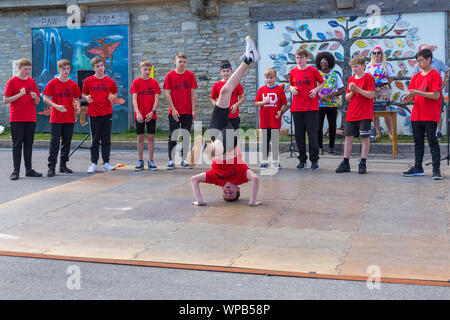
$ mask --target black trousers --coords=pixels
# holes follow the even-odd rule
[[[329,147],[334,149],[336,134],[336,125],[337,117],[338,111],[337,113],[337,108],[322,107],[320,108],[319,109],[319,124],[318,129],[319,148],[323,148],[323,128],[325,116],[327,117],[329,128]]]
[[[90,151],[91,155],[91,162],[97,164],[99,158],[100,144],[103,163],[109,163],[110,158],[111,146],[111,138],[112,118],[112,114],[102,116],[90,117],[90,122],[92,139],[92,143]]]
[[[189,133],[189,138],[186,136],[186,139],[183,138],[183,143],[182,141],[183,146],[181,154],[183,158],[183,152],[185,148],[187,150],[190,140],[190,136],[193,119],[192,114],[184,114],[179,116],[179,122],[175,121],[175,120],[171,114],[168,118],[169,120],[169,133],[168,152],[169,160],[172,160],[172,152],[177,144],[178,136],[172,136],[173,132],[178,129],[182,129],[186,135],[188,131]],[[183,130],[188,130],[186,131]]]
[[[14,172],[20,172],[21,163],[22,149],[23,147],[23,153],[24,161],[26,172],[32,171],[32,149],[34,141],[34,137],[36,124],[35,122],[10,122],[12,141],[12,149]]]
[[[412,127],[413,135],[415,146],[415,168],[418,169],[422,168],[422,164],[423,160],[425,147],[424,142],[425,134],[426,134],[432,158],[432,162],[433,168],[440,168],[440,149],[438,140],[436,134],[437,122],[431,121],[411,121]]]
[[[299,153],[298,159],[301,161],[306,161],[308,158],[306,154],[306,137],[305,133],[309,134],[308,135],[309,141],[309,155],[311,163],[319,160],[318,128],[319,116],[319,111],[295,111],[291,112],[295,127],[295,138]]]
[[[74,126],[74,123],[51,123],[51,139],[49,147],[49,151],[48,164],[49,169],[55,169],[58,154],[60,147],[60,141],[61,143],[60,167],[65,167],[67,162],[69,161],[69,156]]]

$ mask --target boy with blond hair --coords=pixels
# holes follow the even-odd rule
[[[12,149],[14,170],[9,179],[14,180],[19,179],[19,174],[21,165],[22,149],[27,177],[40,177],[43,175],[37,172],[32,169],[32,150],[34,139],[35,128],[37,119],[36,114],[36,104],[40,103],[39,91],[35,81],[30,77],[32,66],[30,59],[23,58],[18,61],[19,74],[13,77],[7,82],[4,93],[3,104],[10,104],[10,121],[12,141]]]
[[[372,75],[365,72],[365,58],[361,56],[355,56],[349,63],[353,72],[353,76],[349,78],[345,98],[349,103],[344,130],[345,141],[344,146],[344,159],[336,170],[336,173],[351,172],[349,158],[351,154],[354,137],[361,136],[362,152],[361,159],[359,164],[358,173],[365,174],[367,170],[366,161],[370,146],[370,137],[371,123],[373,119],[373,104],[375,88],[375,81]]]
[[[71,62],[65,59],[61,59],[57,64],[59,73],[59,77],[51,80],[44,89],[43,94],[43,100],[47,105],[51,107],[50,121],[51,131],[51,139],[49,147],[48,168],[47,176],[52,178],[55,174],[55,170],[61,139],[60,173],[73,173],[73,171],[67,167],[66,163],[69,161],[69,155],[75,120],[74,102],[76,104],[77,112],[80,113],[80,99],[81,93],[78,85],[68,77],[71,71]]]
[[[91,132],[92,136],[91,155],[91,164],[86,172],[94,174],[97,170],[97,164],[99,157],[100,143],[101,145],[104,171],[115,170],[115,167],[110,164],[111,142],[112,114],[113,114],[112,103],[117,97],[118,90],[115,81],[105,75],[105,63],[103,58],[99,57],[94,57],[91,62],[95,74],[85,79],[82,90],[82,96],[88,103],[88,114],[90,118]]]
[[[190,137],[192,122],[196,120],[196,90],[198,87],[194,73],[186,69],[187,58],[186,54],[182,52],[178,52],[174,59],[175,69],[169,72],[166,76],[163,87],[169,107],[169,134],[168,151],[169,161],[166,169],[171,170],[175,169],[175,164],[172,158],[172,152],[177,143],[177,138],[172,136],[176,129],[186,130]],[[189,142],[184,140],[189,138],[187,136],[183,138],[183,143],[181,168],[192,169],[186,162],[184,152]]]
[[[156,123],[157,117],[156,110],[159,103],[159,95],[161,92],[158,82],[150,77],[152,69],[152,63],[148,60],[143,60],[140,65],[141,77],[133,81],[130,92],[132,96],[133,105],[135,113],[134,117],[136,122],[137,142],[137,146],[139,159],[134,170],[136,171],[140,171],[144,169],[143,153],[145,128],[147,128],[148,152],[148,169],[153,171],[157,170],[153,157],[154,155],[154,135],[156,131]]]
[[[279,131],[281,127],[281,117],[287,108],[287,99],[283,87],[276,84],[277,75],[276,70],[269,68],[264,73],[266,84],[258,90],[255,100],[255,106],[260,107],[259,114],[260,118],[259,125],[262,130],[263,142],[263,161],[260,167],[262,169],[266,169],[269,165],[268,163],[269,147],[272,137],[278,142],[279,136]],[[279,148],[272,148],[272,166],[276,169],[281,169],[281,166],[279,162]],[[273,142],[271,146],[275,146]]]

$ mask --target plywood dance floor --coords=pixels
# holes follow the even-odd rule
[[[128,166],[112,172],[99,173],[50,189],[32,194],[0,205],[0,254],[5,255],[208,270],[357,280],[366,281],[376,267],[383,281],[448,286],[450,277],[449,248],[449,178],[433,182],[430,177],[402,178],[397,170],[373,169],[365,176],[353,173],[337,175],[332,170],[322,169],[315,173],[308,171],[300,173],[293,169],[284,169],[274,176],[262,176],[259,197],[264,205],[257,207],[247,207],[250,185],[244,185],[241,190],[241,200],[236,203],[227,203],[222,200],[220,188],[202,183],[201,189],[207,203],[207,207],[195,207],[190,204],[193,199],[189,177],[202,169],[147,172],[133,173],[133,167]]]

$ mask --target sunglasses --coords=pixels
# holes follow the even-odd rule
[[[373,52],[374,55],[379,55],[383,53],[380,51],[376,51],[378,52]]]

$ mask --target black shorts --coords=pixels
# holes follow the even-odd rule
[[[147,133],[150,134],[155,134],[156,130],[156,119],[153,119],[148,122],[144,122],[140,123],[135,120],[136,126],[136,132],[138,135],[146,133],[145,132],[145,127],[147,127]]]
[[[221,139],[224,146],[224,152],[232,151],[237,145],[237,132],[230,121],[228,117],[229,113],[229,108],[221,108],[214,106],[211,119],[210,129],[215,129],[221,132]],[[216,137],[212,135],[210,140],[214,141]],[[227,143],[227,139],[229,141],[234,141],[231,143]]]
[[[353,121],[346,121],[344,127],[344,136],[351,136],[356,137],[360,136],[362,138],[366,138],[370,137],[371,124],[371,120],[369,119],[363,119],[365,120]]]

